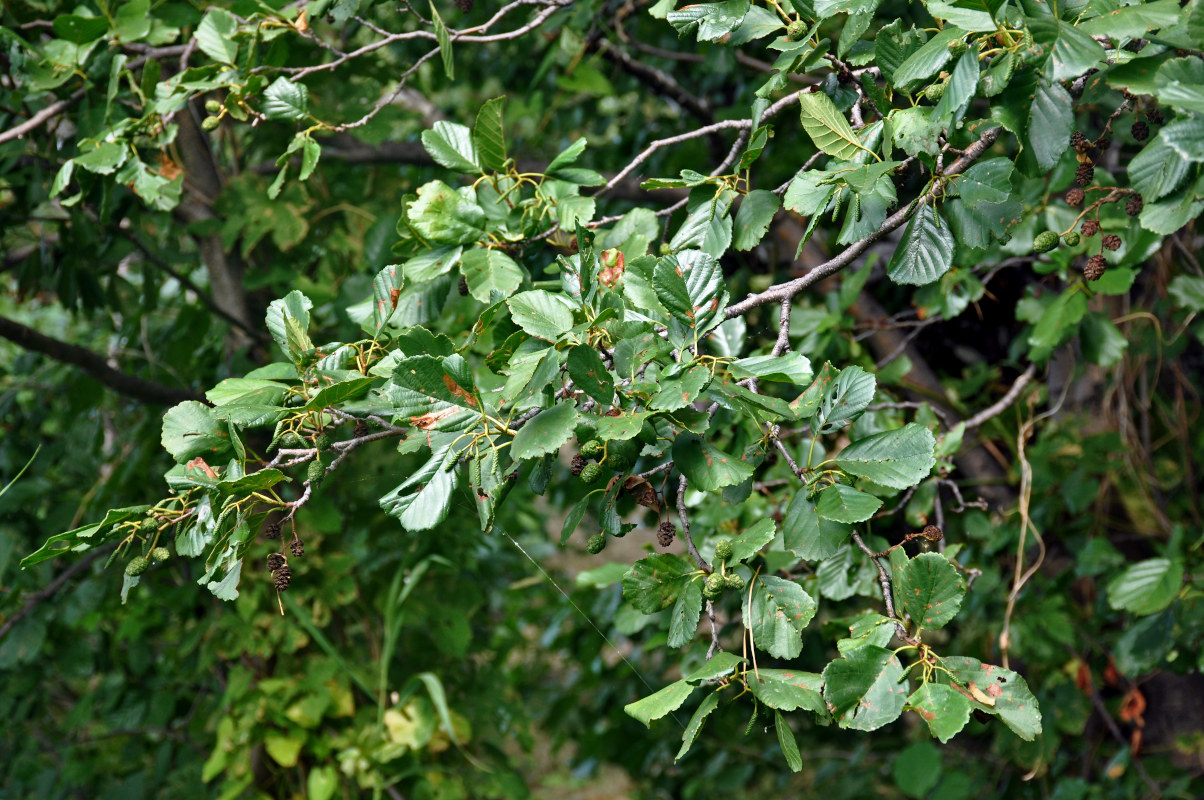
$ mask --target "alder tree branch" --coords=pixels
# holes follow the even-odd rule
[[[919,640],[910,636],[901,620],[897,617],[893,599],[891,578],[879,560],[879,555],[873,552],[866,544],[857,532],[852,532],[852,539],[858,547],[872,562],[877,569],[887,615],[895,624],[897,636],[912,645],[918,644]]]
[[[105,386],[125,396],[147,403],[174,405],[187,400],[201,400],[203,396],[189,389],[171,387],[124,373],[110,366],[104,357],[86,348],[48,337],[26,326],[5,317],[0,317],[0,337],[9,340],[28,350],[45,355],[57,361],[78,367]]]
[[[727,318],[741,316],[754,308],[768,303],[791,299],[820,280],[835,274],[851,264],[872,245],[910,220],[915,211],[922,204],[934,201],[940,194],[940,186],[935,186],[910,205],[887,218],[877,230],[847,248],[838,255],[798,278],[773,286],[762,292],[750,295],[740,302],[727,307],[725,314]],[[966,148],[963,155],[940,171],[939,175],[948,176],[959,174],[975,162],[1000,135],[1002,128],[996,127],[985,132],[978,141]]]

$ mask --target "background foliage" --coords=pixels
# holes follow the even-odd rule
[[[0,795],[18,797],[293,796],[516,797],[581,788],[640,796],[748,796],[803,787],[837,797],[1199,797],[1203,762],[1198,417],[1204,284],[1195,219],[1204,207],[1204,6],[1192,2],[726,2],[689,5],[551,0],[418,6],[351,0],[221,4],[140,1],[7,4],[0,22],[0,223],[3,263],[0,594]]]

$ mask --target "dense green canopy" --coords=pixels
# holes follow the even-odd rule
[[[0,797],[562,797],[573,788],[603,796],[1054,797],[1200,797],[1204,762],[1199,399],[1204,387],[1204,284],[1197,219],[1204,207],[1204,1],[779,0],[701,3],[535,0],[421,5],[354,0],[194,2],[28,0],[0,11],[0,527]]]

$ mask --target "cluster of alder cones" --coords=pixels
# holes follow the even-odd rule
[[[1093,182],[1095,169],[1094,159],[1097,153],[1108,150],[1112,140],[1104,134],[1093,141],[1077,129],[1071,136],[1071,144],[1078,155],[1079,162],[1074,179],[1075,185],[1066,192],[1064,199],[1069,206],[1077,209],[1086,201],[1086,193]],[[1095,217],[1082,221],[1079,231],[1068,231],[1060,239],[1070,246],[1078,245],[1082,237],[1090,238],[1100,232],[1098,209],[1102,204],[1125,200],[1124,210],[1131,218],[1140,215],[1144,207],[1143,197],[1137,192],[1098,187],[1097,191],[1107,191],[1106,195],[1089,208],[1096,211]],[[1101,236],[1100,249],[1088,258],[1083,269],[1084,278],[1089,281],[1098,280],[1106,271],[1107,263],[1102,250],[1116,251],[1122,243],[1120,236],[1113,232]],[[1132,124],[1130,133],[1137,142],[1145,142],[1150,134],[1150,123],[1160,124],[1165,120],[1157,107],[1138,112],[1138,118]],[[1058,238],[1035,241],[1034,248],[1038,253],[1057,247]]]

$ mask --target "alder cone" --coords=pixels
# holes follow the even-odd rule
[[[286,561],[284,556],[279,553],[272,553],[268,555],[266,560],[268,571],[273,573],[281,567],[285,565]]]
[[[454,0],[455,4],[459,11],[466,14],[472,12],[474,5],[474,0]]]
[[[1084,268],[1084,277],[1089,281],[1093,281],[1097,280],[1103,275],[1106,270],[1106,261],[1103,256],[1098,254],[1090,257],[1087,262]]]
[[[1105,248],[1111,251],[1117,250],[1121,244],[1121,238],[1115,234],[1108,234],[1103,236],[1102,243]]]
[[[570,469],[570,473],[575,477],[579,477],[586,466],[588,462],[582,455],[578,454],[572,458]]]
[[[1141,195],[1132,195],[1127,199],[1125,206],[1125,212],[1130,216],[1135,217],[1139,215],[1143,209],[1144,202]]]
[[[1065,195],[1065,200],[1067,204],[1073,207],[1077,207],[1081,206],[1084,200],[1085,196],[1083,189],[1076,186],[1068,190]]]
[[[290,542],[290,551],[294,557],[300,557],[304,555],[304,546],[302,540],[295,538]]]
[[[1099,224],[1097,220],[1087,220],[1082,223],[1081,230],[1082,235],[1086,237],[1094,236],[1099,231]]]
[[[666,520],[659,525],[657,535],[659,545],[664,548],[671,546],[675,537],[676,529],[672,522]]]
[[[277,591],[283,591],[287,589],[291,582],[291,571],[286,563],[273,571],[274,584]]]
[[[1140,120],[1132,124],[1131,133],[1134,139],[1139,142],[1144,142],[1149,136],[1149,125],[1144,121]]]
[[[1071,134],[1070,142],[1073,148],[1080,153],[1087,153],[1091,148],[1091,143],[1082,132],[1076,130]]]
[[[1079,187],[1086,186],[1091,183],[1094,175],[1094,166],[1090,163],[1081,163],[1076,170],[1075,182]]]

